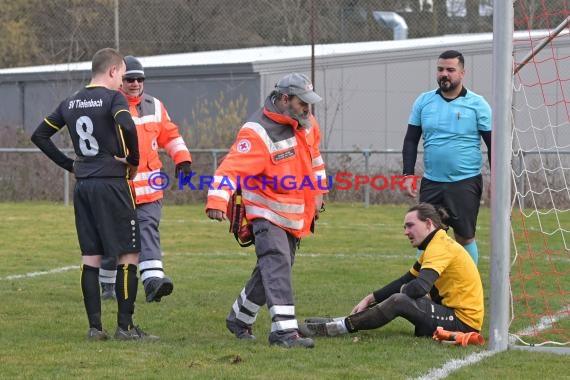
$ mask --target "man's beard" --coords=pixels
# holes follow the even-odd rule
[[[458,83],[454,83],[450,80],[447,78],[441,78],[438,80],[438,84],[441,91],[445,93],[452,91],[458,87]]]
[[[297,121],[298,121],[300,128],[309,129],[312,127],[312,124],[309,111],[301,115],[297,114],[290,108],[284,113],[284,114],[292,118]]]

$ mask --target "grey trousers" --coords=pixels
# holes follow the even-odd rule
[[[233,304],[229,314],[226,320],[250,327],[255,321],[260,307],[267,304],[272,320],[271,330],[272,334],[286,334],[296,332],[298,325],[295,315],[294,299],[292,285],[292,266],[294,262],[298,239],[279,227],[264,219],[254,219],[253,224],[253,230],[255,237],[255,245],[257,260],[255,267],[249,279]]]

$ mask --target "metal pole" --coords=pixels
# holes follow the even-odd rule
[[[213,169],[212,173],[216,173],[215,172],[218,166],[217,153],[217,151],[216,150],[212,150],[213,160]]]
[[[316,88],[315,85],[315,22],[316,24],[315,16],[316,18],[314,4],[315,0],[311,0],[310,7],[310,13],[311,11],[310,20],[310,24],[311,46],[311,80],[314,88]],[[315,107],[313,103],[311,106],[311,113],[315,114],[314,113],[314,109]]]
[[[370,178],[369,169],[369,159],[371,154],[371,150],[369,149],[363,149],[363,154],[365,161],[365,175],[369,178]],[[366,184],[364,188],[364,208],[368,208],[370,204],[370,184]]]
[[[510,193],[511,185],[510,164],[512,149],[510,141],[513,67],[512,62],[514,11],[512,1],[494,1],[493,22],[493,123],[491,179],[491,200],[492,220],[490,276],[491,283],[490,308],[489,346],[491,350],[502,351],[508,349],[508,328],[510,299],[509,294],[510,248]]]
[[[119,0],[115,0],[114,5],[114,22],[115,46],[116,50],[119,50]]]

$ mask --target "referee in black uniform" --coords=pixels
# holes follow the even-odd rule
[[[118,90],[121,85],[125,67],[123,56],[115,49],[105,48],[95,53],[92,60],[92,76],[90,84],[61,102],[54,112],[44,119],[34,132],[31,139],[50,159],[63,168],[74,173],[77,180],[74,191],[75,222],[82,256],[81,284],[89,325],[88,340],[107,340],[109,336],[102,326],[101,315],[101,303],[98,279],[102,256],[118,257],[116,296],[118,304],[116,340],[155,340],[159,338],[146,333],[132,323],[138,284],[137,268],[140,245],[139,229],[132,195],[127,180],[135,175],[139,157],[136,128],[129,112],[126,100]],[[74,161],[59,150],[50,138],[66,126],[68,127],[76,156]]]

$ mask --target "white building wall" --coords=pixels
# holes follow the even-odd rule
[[[459,35],[400,41],[385,41],[315,46],[315,89],[325,99],[315,107],[315,113],[321,125],[324,149],[352,149],[401,150],[409,113],[413,102],[420,93],[435,88],[436,63],[438,55],[445,50],[454,49],[463,52],[466,62],[465,85],[470,89],[482,95],[492,104],[492,34]],[[192,125],[193,102],[209,97],[215,100],[221,91],[227,93],[227,98],[245,96],[249,99],[248,112],[253,112],[264,100],[280,77],[290,72],[297,71],[311,75],[311,46],[289,46],[285,47],[269,47],[167,55],[141,58],[148,74],[147,89],[166,103],[173,120]],[[0,125],[22,122],[26,130],[31,130],[59,100],[88,79],[89,62],[76,64],[0,70],[0,101],[5,105],[0,112]],[[525,83],[542,82],[543,86],[528,89],[514,97],[515,106],[520,107],[530,105],[538,109],[530,113],[516,113],[515,117],[535,125],[560,124],[568,120],[568,106],[560,103],[538,108],[545,99],[559,99],[562,94],[570,100],[570,90],[553,79],[570,77],[570,49],[570,39],[560,37],[556,42],[558,62],[546,59],[552,54],[551,50],[536,58],[545,60],[532,69],[525,69],[519,74]],[[517,42],[515,56],[518,61],[529,52],[528,43]],[[74,81],[64,81],[67,76]]]

